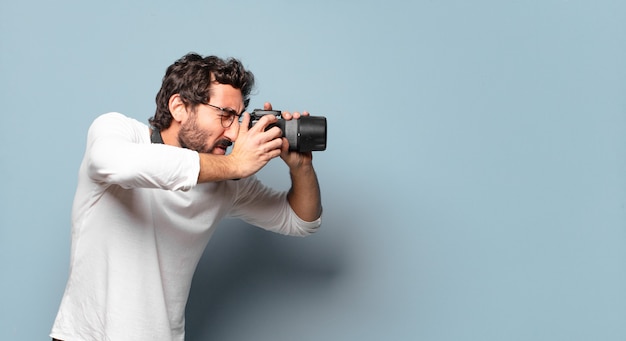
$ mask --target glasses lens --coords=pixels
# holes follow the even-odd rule
[[[231,114],[226,113],[224,112],[221,116],[221,122],[224,128],[227,128],[231,126],[234,120],[234,116]]]
[[[219,111],[218,115],[220,118],[221,123],[224,128],[229,128],[232,124],[234,122],[235,118],[236,117],[240,116],[234,110],[227,108],[223,108],[210,104],[207,103],[207,105]]]

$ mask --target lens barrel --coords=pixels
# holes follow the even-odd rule
[[[327,125],[326,118],[321,116],[303,116],[296,120],[279,120],[278,124],[283,132],[284,137],[286,137],[289,143],[289,149],[295,151],[301,152],[320,151],[324,151],[326,148],[327,136]]]

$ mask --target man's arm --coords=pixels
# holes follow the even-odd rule
[[[199,153],[200,159],[200,168],[198,176],[198,183],[220,181],[241,178],[241,176],[238,176],[237,167],[229,156],[216,155],[205,153]]]
[[[94,182],[105,185],[115,184],[125,188],[157,188],[171,190],[187,190],[196,185],[199,168],[198,153],[193,151],[160,144],[151,144],[146,135],[147,126],[135,120],[118,113],[108,113],[97,117],[88,129],[86,149],[82,167],[85,167],[86,175]]]
[[[283,138],[283,144],[281,153],[281,157],[289,167],[290,175],[292,184],[288,194],[287,199],[291,207],[301,220],[312,221],[319,219],[322,213],[321,196],[319,184],[312,162],[312,152],[300,153],[288,150],[288,142],[286,138]],[[287,120],[298,119],[302,116],[307,116],[309,112],[297,113],[282,112],[282,117]],[[271,105],[266,105],[266,110],[271,110]]]
[[[290,205],[294,211],[302,220],[309,221],[313,221],[321,217],[322,211],[320,188],[316,174],[312,164],[304,165],[298,167],[290,168],[290,173],[292,185],[287,196]]]

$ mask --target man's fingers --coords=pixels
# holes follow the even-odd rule
[[[268,114],[269,115],[264,115],[262,118],[257,121],[252,129],[255,129],[259,131],[263,131],[266,130],[269,125],[277,122],[278,119],[274,115]]]

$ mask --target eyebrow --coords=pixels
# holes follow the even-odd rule
[[[241,116],[245,111],[245,107],[242,111],[238,113],[236,110],[231,107],[223,107],[224,110],[229,112],[229,114],[233,114],[237,116]]]
[[[236,113],[238,112],[234,109],[230,107],[222,107],[208,103],[206,103],[206,104],[215,108],[220,109],[220,110],[236,116],[238,117],[242,115],[245,111],[245,109],[240,113]]]
[[[238,114],[236,110],[230,107],[224,107],[223,109],[229,113],[229,114],[233,114],[237,116],[241,115],[242,114]]]

